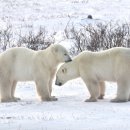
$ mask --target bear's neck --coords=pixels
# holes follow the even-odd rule
[[[68,63],[71,68],[71,73],[72,71],[71,78],[71,79],[75,79],[79,77],[80,77],[78,64],[76,60],[74,60]]]
[[[43,64],[44,64],[50,68],[51,69],[56,69],[59,64],[59,63],[55,58],[51,51],[52,50],[47,50],[51,48],[47,48],[47,49],[40,52],[41,54],[39,55],[43,55],[44,58],[41,60],[43,60]]]

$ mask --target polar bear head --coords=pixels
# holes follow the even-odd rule
[[[64,84],[68,81],[79,77],[79,72],[78,67],[75,63],[74,61],[70,61],[72,62],[65,63],[61,66],[57,72],[56,77],[55,85],[56,85],[60,86]]]
[[[55,57],[58,62],[68,62],[72,61],[71,57],[69,55],[67,50],[62,46],[58,44],[53,44],[55,45],[51,45],[52,52],[54,57]]]

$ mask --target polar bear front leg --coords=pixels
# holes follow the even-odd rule
[[[88,87],[88,89],[90,93],[90,98],[85,100],[85,102],[96,102],[99,95],[99,86],[98,82],[97,82],[93,80],[88,80],[90,81],[85,82],[87,87]]]
[[[53,82],[51,78],[49,81],[49,92],[51,96],[52,90],[52,82]]]
[[[52,85],[55,74],[56,70],[55,69],[53,70],[52,71],[50,75],[49,85],[49,89],[50,95],[52,94]],[[54,100],[59,100],[54,96],[52,96],[50,97],[56,99]]]
[[[121,80],[117,82],[118,87],[117,90],[117,97],[116,98],[111,100],[111,102],[117,102],[118,103],[123,102],[127,102],[129,99],[130,90],[130,86],[128,85],[130,85],[128,81],[126,81],[128,80],[124,81]]]
[[[130,100],[130,93],[129,95],[129,102]]]
[[[52,97],[51,96],[49,91],[48,82],[44,79],[40,79],[36,81],[36,89],[39,96],[42,102],[43,101],[55,101],[58,100]]]
[[[53,99],[58,100],[55,96],[51,96],[52,92],[52,87],[53,79],[52,77],[49,81],[49,91],[51,98],[55,98]]]
[[[51,96],[52,90],[52,85],[55,73],[54,69],[52,72],[52,69],[50,74],[49,78],[50,76],[49,81],[49,90]]]

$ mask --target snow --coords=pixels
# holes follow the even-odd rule
[[[130,118],[130,108],[129,110],[130,103],[118,103],[120,104],[112,103],[108,102],[115,96],[116,84],[110,83],[106,83],[107,87],[105,99],[95,103],[87,103],[83,101],[90,96],[85,85],[81,79],[77,79],[69,82],[67,84],[61,87],[55,86],[53,83],[53,93],[59,100],[55,102],[39,102],[36,95],[35,88],[35,84],[30,82],[31,83],[19,83],[16,92],[16,96],[21,97],[21,101],[17,103],[0,103],[0,130],[7,129],[12,130],[16,129],[17,130],[37,130],[35,129],[42,130],[96,130],[100,129],[101,130],[123,130],[121,129],[129,130],[130,126],[129,120]]]
[[[14,103],[0,103],[0,130],[65,130],[126,130],[130,130],[130,102],[124,103],[110,103],[110,100],[115,97],[116,93],[116,84],[110,83],[106,83],[106,87],[107,86],[105,99],[94,103],[87,103],[83,101],[87,98],[89,98],[89,94],[87,89],[81,79],[77,79],[67,83],[62,87],[58,87],[53,84],[53,95],[57,96],[59,101],[53,102],[40,102],[37,97],[35,89],[35,84],[31,82],[24,83],[20,83],[17,85],[16,96],[20,97],[21,101]],[[130,16],[130,0],[36,0],[0,0],[0,29],[5,27],[9,24],[11,24],[15,32],[19,32],[21,29],[25,34],[25,30],[33,27],[36,31],[40,26],[46,27],[49,32],[57,32],[56,37],[56,42],[62,44],[69,50],[69,40],[63,41],[63,32],[69,20],[77,26],[81,24],[93,23],[100,22],[118,21],[125,22],[129,22]],[[95,18],[91,20],[86,18],[90,14]]]
[[[126,21],[130,19],[130,11],[129,1],[127,0],[113,0],[115,1],[109,0],[80,0],[46,0],[36,0],[38,1],[32,0],[27,0],[29,1],[23,0],[1,0],[0,3],[0,19],[1,17],[0,23],[2,23],[2,25],[9,23],[18,31],[20,29],[26,28],[30,28],[32,25],[35,29],[40,26],[44,26],[50,31],[59,31],[63,30],[66,26],[67,22],[71,19],[72,22],[77,23],[85,22],[86,23],[99,20],[104,21],[109,21],[113,20],[117,21],[118,20],[122,21]],[[90,13],[93,16],[94,20],[88,20],[87,17]]]

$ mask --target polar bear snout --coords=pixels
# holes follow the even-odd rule
[[[62,86],[62,83],[60,81],[59,83],[55,82],[55,85]]]
[[[62,84],[63,83],[59,82],[58,78],[56,78],[55,85],[62,86]]]

